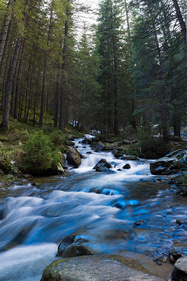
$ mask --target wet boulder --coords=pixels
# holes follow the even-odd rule
[[[94,169],[98,172],[106,172],[110,171],[111,166],[112,168],[111,164],[106,161],[106,159],[102,159],[94,166],[93,170]]]
[[[117,147],[119,148],[114,149],[112,152],[115,157],[115,158],[119,159],[123,159],[123,158],[125,151],[123,148]]]
[[[175,269],[173,271],[171,278],[172,281],[187,281],[187,256],[183,257],[182,257],[178,259],[177,260],[175,264]]]
[[[177,260],[178,259],[182,257],[182,254],[179,252],[172,250],[169,252],[169,260],[171,264],[175,264],[175,263]]]
[[[83,245],[80,245],[74,244],[69,246],[64,250],[64,251],[62,255],[62,258],[67,258],[79,256],[89,255],[93,255],[93,253],[87,246]]]
[[[150,169],[152,174],[155,175],[165,175],[174,174],[178,173],[180,169],[184,171],[187,167],[187,151],[185,150],[178,150],[176,151],[171,153],[166,155],[166,156],[155,161],[151,163],[150,164]]]
[[[69,149],[69,150],[67,154],[67,159],[68,163],[76,168],[78,168],[80,166],[81,162],[81,158],[79,153],[76,148],[75,148],[71,146]]]
[[[59,257],[67,258],[72,257],[87,255],[91,255],[93,254],[92,251],[86,246],[81,244],[88,242],[88,240],[81,237],[79,237],[75,235],[68,235],[70,236],[66,236],[61,242],[58,247],[58,251],[56,256]]]
[[[119,281],[126,280],[133,280],[140,281],[144,280],[155,281],[164,281],[165,279],[159,277],[152,274],[136,260],[126,258],[119,255],[95,255],[76,257],[65,259],[60,259],[55,261],[45,268],[42,276],[41,281],[50,281],[54,280],[63,281],[87,281],[92,280],[96,281],[119,280]]]
[[[92,149],[96,152],[98,152],[102,151],[105,147],[105,146],[102,142],[98,141],[100,142],[95,141],[94,140],[91,144]]]
[[[73,243],[75,239],[75,235],[68,235],[70,236],[66,236],[61,242],[58,247],[58,251],[56,256],[58,257],[62,256],[63,253],[66,248]]]
[[[153,175],[160,175],[165,174],[166,170],[167,171],[167,175],[170,170],[171,169],[169,169],[172,164],[173,164],[173,160],[167,159],[166,158],[162,160],[158,160],[152,163],[150,163],[150,170]]]
[[[123,168],[124,169],[130,169],[131,168],[130,163],[129,165],[128,163],[124,165]]]

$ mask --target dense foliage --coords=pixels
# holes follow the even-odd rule
[[[29,168],[36,167],[43,169],[48,169],[54,166],[57,166],[62,160],[60,156],[60,153],[55,147],[48,136],[43,133],[43,131],[39,130],[39,131],[31,135],[30,136],[28,140],[26,142],[23,149],[25,151],[21,160],[21,164],[24,168],[25,169]]]

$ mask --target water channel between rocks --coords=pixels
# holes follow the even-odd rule
[[[81,166],[77,169],[68,168],[66,175],[61,177],[53,177],[36,186],[30,184],[20,185],[13,185],[6,190],[0,192],[1,197],[0,202],[0,280],[9,281],[13,280],[26,281],[39,281],[43,270],[47,265],[56,259],[57,248],[60,241],[67,235],[75,234],[88,240],[85,244],[97,254],[106,253],[117,253],[121,251],[132,251],[146,254],[153,257],[162,253],[167,253],[172,249],[184,252],[187,238],[187,226],[177,224],[176,220],[185,221],[187,216],[187,208],[185,199],[171,192],[171,187],[163,182],[155,182],[155,177],[150,174],[149,161],[127,161],[116,159],[111,152],[91,152],[90,146],[81,144],[78,138],[75,145],[86,158],[82,160]],[[112,164],[112,173],[100,173],[93,170],[94,165],[103,158]],[[121,168],[127,163],[131,165],[131,169],[126,170]]]

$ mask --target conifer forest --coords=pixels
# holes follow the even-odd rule
[[[2,113],[1,127],[6,130],[9,128],[9,117],[25,121],[42,128],[46,114],[53,117],[53,126],[63,131],[68,121],[82,128],[96,129],[108,134],[112,133],[116,135],[125,127],[130,126],[136,130],[140,128],[149,131],[154,125],[158,127],[163,140],[167,140],[169,128],[173,128],[174,136],[180,136],[181,128],[186,123],[187,89],[187,33],[186,29],[187,11],[187,4],[185,0],[101,0],[92,10],[86,3],[82,3],[75,0],[12,0],[6,1],[2,0],[0,4],[0,106]],[[88,20],[94,17],[94,21]]]

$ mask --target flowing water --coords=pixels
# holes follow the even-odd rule
[[[148,161],[126,161],[117,159],[109,152],[93,152],[89,145],[81,144],[79,138],[75,144],[80,152],[86,157],[78,169],[68,168],[66,175],[61,177],[52,177],[42,183],[35,186],[30,184],[13,185],[6,190],[0,191],[0,280],[9,281],[13,280],[20,281],[39,281],[43,270],[48,264],[55,260],[59,242],[67,235],[75,234],[89,241],[85,244],[96,253],[113,253],[123,251],[141,252],[153,256],[157,253],[170,251],[176,244],[181,245],[178,250],[185,251],[181,242],[187,240],[187,228],[185,224],[177,225],[176,220],[185,221],[187,216],[186,199],[176,195],[170,191],[171,187],[163,182],[155,183],[155,177],[150,174]],[[93,170],[94,165],[103,158],[112,164],[112,173],[100,173]],[[131,164],[131,169],[127,170],[121,168],[127,163]]]

